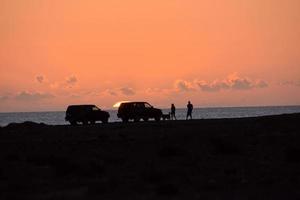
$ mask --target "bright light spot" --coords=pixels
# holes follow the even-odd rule
[[[116,103],[112,106],[115,108],[117,108],[122,104],[120,103],[130,102],[128,101],[121,101]]]

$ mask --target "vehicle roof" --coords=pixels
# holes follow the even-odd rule
[[[150,104],[148,102],[142,101],[134,101],[130,102],[124,102],[120,104],[126,104],[139,103],[146,103]]]
[[[81,105],[70,105],[67,107],[93,107],[97,105],[92,104],[83,104]]]

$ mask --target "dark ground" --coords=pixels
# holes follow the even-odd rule
[[[89,126],[51,126],[29,122],[18,124],[12,124],[0,129],[0,199],[141,199],[267,199],[300,199],[300,114],[285,115],[253,118],[178,121],[127,123],[98,124]]]

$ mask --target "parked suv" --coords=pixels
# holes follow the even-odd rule
[[[157,121],[160,121],[162,115],[162,111],[159,109],[155,108],[148,103],[146,102],[124,102],[126,103],[121,103],[119,107],[117,116],[122,119],[123,122],[128,122],[128,120],[132,119],[135,121],[140,121],[140,119],[144,119],[142,120],[147,121],[151,118],[153,118]]]
[[[83,122],[81,123],[86,124],[90,123],[93,124],[97,121],[102,121],[102,123],[107,123],[110,116],[108,112],[104,111],[101,110],[101,109],[94,105],[71,105],[67,108],[65,120],[70,122],[73,125],[75,125],[79,122]]]

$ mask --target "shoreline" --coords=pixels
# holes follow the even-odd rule
[[[145,125],[158,124],[169,123],[174,124],[179,123],[177,124],[192,123],[192,124],[207,121],[225,121],[230,120],[228,121],[235,120],[251,120],[255,119],[272,118],[277,119],[287,117],[300,115],[300,112],[296,112],[294,113],[279,114],[273,115],[268,115],[254,116],[244,117],[212,118],[200,118],[189,120],[182,119],[174,120],[162,120],[158,122],[154,120],[150,120],[146,122],[142,120],[138,122],[128,121],[130,122],[125,123],[121,121],[115,121],[104,124],[101,122],[97,122],[96,124],[90,125],[92,124],[84,125],[80,124],[76,125],[70,125],[67,121],[66,123],[68,124],[48,124],[41,122],[28,121],[20,122],[13,122],[8,124],[4,126],[0,126],[0,128],[16,127],[29,126],[42,126],[59,127],[63,127],[67,126],[74,127],[98,127],[102,126],[127,125]]]

